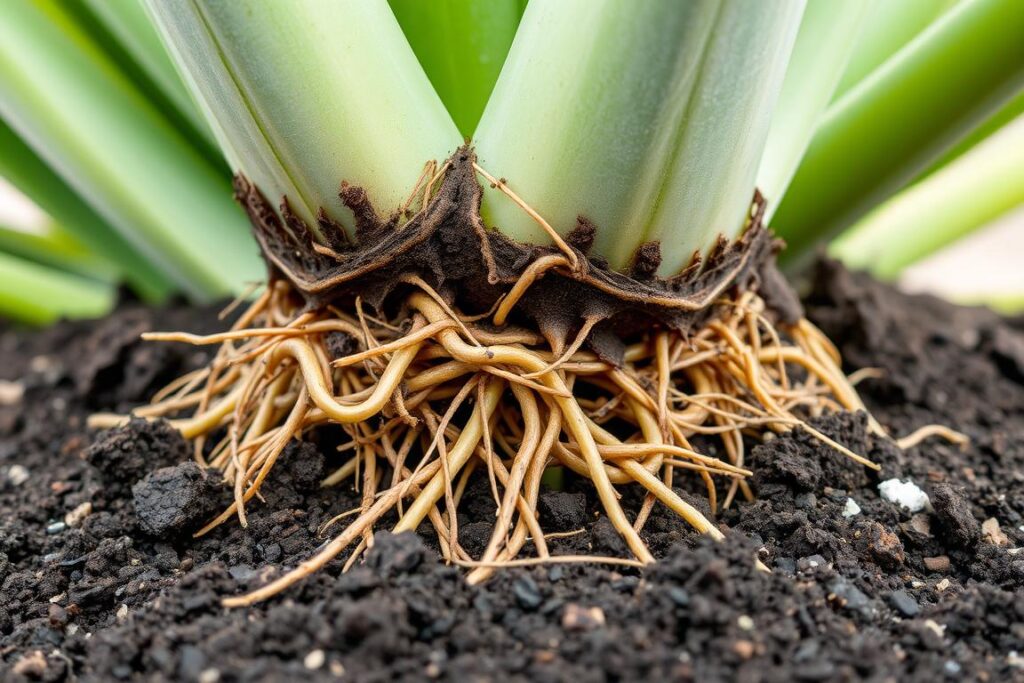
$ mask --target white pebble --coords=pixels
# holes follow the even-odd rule
[[[904,481],[893,478],[879,484],[878,489],[882,498],[889,502],[896,503],[913,513],[930,508],[930,502],[926,493],[910,480]]]
[[[841,515],[845,518],[850,518],[859,514],[863,511],[854,499],[848,497]]]
[[[20,403],[24,394],[24,387],[20,383],[3,380],[0,380],[0,406],[14,406]]]
[[[13,486],[19,486],[29,479],[30,475],[28,469],[21,465],[16,464],[10,467],[7,472],[7,477]]]
[[[78,505],[78,506],[66,514],[64,518],[64,521],[67,526],[74,527],[78,526],[82,521],[92,513],[93,509],[92,503],[87,501]]]
[[[303,662],[306,669],[311,670],[316,670],[322,667],[326,659],[324,651],[319,648],[308,653],[305,657]]]

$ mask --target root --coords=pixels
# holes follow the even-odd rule
[[[853,410],[863,407],[827,349],[810,343],[816,332],[805,321],[797,328],[775,329],[760,312],[761,301],[751,294],[730,302],[729,312],[688,339],[668,331],[655,332],[628,347],[621,368],[601,361],[577,343],[556,351],[535,335],[496,331],[485,322],[461,314],[421,286],[406,298],[409,318],[383,321],[333,308],[304,313],[290,297],[263,294],[230,332],[202,337],[178,333],[152,334],[148,338],[221,347],[209,369],[181,379],[138,413],[149,418],[166,417],[190,439],[219,439],[202,454],[209,465],[221,468],[235,490],[235,502],[196,534],[203,535],[236,515],[245,524],[244,507],[251,504],[287,443],[326,423],[339,424],[351,440],[339,445],[340,466],[323,481],[333,487],[353,477],[363,486],[362,505],[325,523],[321,533],[348,519],[348,526],[311,558],[254,593],[224,601],[226,605],[250,604],[269,597],[325,566],[354,543],[368,548],[374,527],[391,511],[399,512],[394,531],[412,531],[429,519],[446,560],[471,569],[469,581],[482,581],[498,568],[554,561],[599,561],[594,558],[551,558],[536,510],[541,478],[548,465],[560,465],[591,481],[610,520],[634,556],[602,560],[631,566],[653,561],[640,533],[655,503],[662,503],[703,534],[724,537],[714,523],[677,493],[672,484],[681,476],[699,476],[715,509],[724,489],[726,507],[739,490],[747,496],[742,434],[802,430],[869,468],[878,466],[808,426],[801,416],[826,403]],[[498,505],[492,537],[480,559],[469,558],[459,545],[456,512],[471,467],[484,467]],[[636,520],[627,517],[615,486],[638,483],[648,494]],[[721,439],[727,460],[697,452],[689,440],[701,434]],[[338,334],[362,348],[333,359],[329,347]],[[94,416],[92,426],[108,426],[119,417]],[[908,438],[915,439],[947,433],[932,427]],[[537,557],[518,557],[530,539]]]
[[[519,248],[484,235],[479,256],[501,295],[465,312],[449,290],[439,293],[420,276],[406,273],[387,282],[404,287],[389,300],[390,320],[367,315],[358,289],[333,300],[324,293],[356,277],[355,271],[298,272],[300,248],[280,249],[283,239],[265,219],[274,212],[252,212],[259,193],[243,182],[241,188],[266,256],[279,273],[226,333],[202,336],[174,332],[146,334],[147,339],[219,347],[208,367],[175,380],[135,415],[168,419],[193,444],[198,463],[220,469],[235,493],[232,504],[195,534],[200,537],[236,516],[244,527],[246,512],[289,442],[330,423],[345,432],[334,469],[321,484],[330,488],[351,480],[363,491],[359,506],[327,521],[318,531],[324,534],[348,519],[347,526],[315,554],[256,592],[223,600],[226,606],[247,605],[272,597],[353,548],[342,570],[352,565],[373,542],[373,532],[387,514],[398,516],[393,531],[413,531],[429,520],[446,561],[469,569],[468,581],[481,582],[502,567],[581,561],[640,567],[654,560],[641,535],[654,506],[660,502],[702,534],[723,540],[723,531],[674,488],[685,477],[696,477],[706,491],[713,516],[740,495],[752,500],[743,436],[765,438],[798,429],[868,468],[879,466],[807,425],[806,419],[832,409],[865,410],[849,379],[843,375],[837,350],[812,324],[796,316],[769,318],[766,303],[751,287],[755,261],[771,246],[760,227],[740,246],[722,244],[701,271],[699,262],[675,281],[649,285],[597,268],[500,181],[472,163],[475,170],[525,210],[552,239],[555,251],[539,252],[510,279],[508,264]],[[537,511],[542,476],[549,465],[564,468],[591,482],[605,513],[634,557],[551,556]],[[592,297],[571,340],[559,337],[553,326],[515,327],[513,318],[543,279],[558,278]],[[473,560],[459,544],[457,512],[472,471],[485,472],[497,507],[492,534],[481,557]],[[412,243],[438,203],[433,191],[441,180],[437,196],[474,198],[446,180],[469,162],[466,155],[440,167],[428,163],[403,211],[415,205],[422,191],[422,210],[393,234]],[[670,324],[635,324],[609,345],[609,323],[630,306],[659,311]],[[640,485],[646,497],[633,520],[620,504],[619,486]],[[720,439],[724,460],[697,451],[692,438]],[[961,436],[930,426],[899,442],[908,446],[927,436]],[[108,428],[127,420],[123,415],[96,415],[89,425]],[[345,258],[322,245],[307,250],[307,258]],[[485,234],[477,212],[472,234]],[[530,541],[536,556],[519,557]],[[869,418],[872,431],[885,435],[880,425]]]

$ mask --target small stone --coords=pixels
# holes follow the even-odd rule
[[[847,498],[842,514],[843,517],[848,519],[861,513],[862,509],[853,498]]]
[[[210,668],[202,671],[198,678],[199,683],[218,683],[221,677],[220,671],[214,668]]]
[[[48,524],[45,530],[46,534],[50,535],[54,535],[58,534],[62,532],[66,529],[68,525],[63,521],[56,521]]]
[[[247,582],[257,575],[256,571],[252,566],[243,564],[241,565],[235,565],[228,568],[228,571],[232,578],[240,582]]]
[[[786,557],[777,557],[774,563],[775,569],[782,572],[791,574],[795,572],[797,568],[796,563],[792,558]]]
[[[340,661],[332,660],[329,665],[329,669],[332,675],[339,678],[345,675],[345,670],[344,666]]]
[[[951,564],[950,558],[946,555],[941,555],[939,556],[923,558],[923,563],[929,571],[942,573],[949,571]]]
[[[50,356],[41,354],[30,359],[29,368],[32,372],[39,374],[43,374],[56,368],[57,366],[57,360]]]
[[[817,503],[817,497],[812,493],[802,493],[797,495],[794,501],[795,506],[799,509],[812,509],[816,507]]]
[[[755,649],[754,643],[748,640],[737,640],[733,645],[733,650],[741,659],[746,660],[750,659],[754,655]]]
[[[936,584],[935,589],[941,592],[944,591],[950,587],[951,582],[948,578],[944,578]]]
[[[898,504],[912,513],[918,512],[930,507],[929,499],[926,493],[910,480],[903,481],[893,478],[880,483],[878,489],[881,496],[886,501]]]
[[[516,580],[513,585],[513,592],[517,601],[523,609],[533,610],[540,606],[543,601],[543,597],[540,592],[539,588],[534,580],[528,576],[523,576]]]
[[[22,400],[24,393],[24,387],[21,383],[5,380],[0,380],[0,406],[9,407],[19,404]]]
[[[21,465],[16,464],[9,467],[7,471],[7,478],[13,486],[19,486],[29,479],[30,473],[28,469]]]
[[[970,504],[947,483],[941,483],[933,486],[931,499],[935,514],[944,535],[956,546],[968,548],[972,547],[977,543],[981,533],[981,528],[974,516]]]
[[[827,586],[831,594],[829,598],[831,600],[833,595],[840,606],[853,610],[861,610],[866,608],[870,605],[870,600],[867,595],[842,576],[838,576]]]
[[[961,672],[962,668],[958,662],[952,660],[948,660],[943,664],[943,669],[946,674],[951,677],[957,677]]]
[[[898,536],[877,522],[872,522],[868,529],[868,549],[872,556],[879,565],[889,568],[894,568],[902,565],[905,559],[904,548]]]
[[[92,502],[86,501],[77,506],[65,515],[64,520],[65,524],[70,527],[77,527],[87,517],[93,512]]]
[[[924,621],[924,626],[941,638],[944,636],[945,627],[939,624],[932,619],[928,619]]]
[[[909,524],[911,529],[925,536],[931,536],[931,524],[929,516],[922,514],[916,514],[911,517]]]
[[[132,487],[133,500],[140,527],[148,534],[158,537],[169,537],[189,532],[220,508],[222,487],[218,476],[207,472],[192,460],[174,466],[155,470]]]
[[[323,666],[326,660],[326,655],[322,649],[311,650],[304,658],[303,663],[304,667],[309,670],[318,670]]]
[[[120,622],[124,622],[128,618],[129,612],[128,606],[126,604],[122,604],[115,613],[116,619]]]
[[[41,678],[45,675],[47,668],[46,659],[41,650],[34,650],[20,659],[12,668],[14,674],[27,677],[37,678]]]
[[[806,571],[814,568],[826,566],[827,562],[824,557],[818,554],[817,554],[801,558],[797,561],[797,568],[802,571]]]
[[[997,518],[988,518],[982,525],[982,537],[985,542],[997,546],[1004,546],[1009,543],[1009,539],[1001,529]]]
[[[741,615],[737,620],[737,624],[739,628],[745,631],[751,631],[755,628],[755,623],[751,617],[747,615]]]
[[[691,600],[689,593],[684,589],[677,586],[668,588],[668,596],[678,607],[682,607],[684,608],[689,607]]]
[[[917,616],[920,612],[920,607],[916,601],[905,591],[900,590],[892,592],[889,596],[890,604],[905,617],[912,617]]]
[[[605,616],[603,610],[598,607],[592,607],[586,608],[574,603],[571,603],[566,606],[562,616],[562,625],[565,630],[570,631],[586,631],[605,625]]]
[[[56,604],[50,604],[48,607],[48,615],[49,625],[53,628],[57,629],[61,628],[66,624],[68,619],[67,610]]]

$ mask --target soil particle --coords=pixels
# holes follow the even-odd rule
[[[97,471],[103,483],[103,490],[112,497],[128,496],[136,483],[156,468],[173,466],[191,458],[191,450],[181,434],[164,420],[152,421],[133,419],[127,426],[107,431],[84,451],[84,457]]]
[[[953,544],[966,548],[970,548],[977,544],[982,532],[981,525],[973,516],[969,503],[949,484],[944,482],[934,485],[929,496],[937,519],[943,532]]]
[[[870,365],[884,372],[858,386],[867,405],[890,433],[902,435],[928,423],[943,423],[972,437],[965,451],[933,439],[904,452],[869,432],[863,414],[822,415],[813,426],[884,466],[879,476],[799,431],[746,446],[756,500],[738,499],[714,519],[728,534],[726,544],[696,538],[677,517],[656,505],[644,533],[659,562],[643,571],[597,565],[559,565],[503,570],[482,586],[467,586],[463,571],[439,561],[433,534],[377,534],[365,560],[341,575],[342,558],[277,599],[247,609],[225,610],[220,599],[260,586],[311,555],[326,539],[316,532],[325,521],[358,505],[362,496],[349,486],[321,490],[319,479],[339,465],[338,436],[325,429],[286,449],[263,489],[265,500],[251,502],[247,529],[231,520],[204,537],[152,535],[142,530],[129,491],[152,471],[190,460],[191,452],[166,425],[139,422],[107,434],[87,434],[84,416],[148,400],[147,376],[166,380],[203,362],[195,349],[169,345],[147,358],[136,338],[121,337],[122,350],[85,384],[75,382],[69,369],[119,327],[143,319],[147,329],[217,330],[214,311],[125,309],[102,323],[63,324],[35,334],[0,330],[0,378],[25,387],[19,403],[0,406],[0,680],[378,681],[463,680],[524,681],[692,680],[709,681],[852,681],[1021,680],[1024,606],[1024,511],[1024,382],[1006,359],[1024,329],[983,310],[956,308],[929,298],[910,298],[829,265],[822,272],[806,309],[840,347],[852,370]],[[567,473],[562,491],[541,493],[540,513],[546,531],[583,531],[548,541],[552,553],[626,553],[589,488]],[[459,542],[485,537],[495,516],[486,476],[469,481]],[[912,513],[881,499],[876,485],[889,477],[917,482],[931,494],[934,510]],[[996,520],[1006,545],[964,543],[971,520]],[[700,479],[678,476],[679,495],[705,506]],[[644,497],[631,487],[618,487],[628,514],[635,515]],[[87,502],[93,511],[73,526],[65,518]],[[842,515],[850,497],[862,508],[853,518]],[[14,485],[9,474],[16,466],[29,473]],[[718,455],[714,440],[699,440],[701,448]],[[755,556],[773,571],[759,572]]]
[[[933,557],[923,557],[923,563],[928,570],[933,572],[942,573],[948,572],[951,567],[950,557],[944,555]]]
[[[905,617],[913,617],[920,614],[920,606],[906,591],[902,590],[891,592],[888,599],[892,605],[899,613]]]
[[[869,522],[865,532],[867,543],[867,550],[879,565],[890,570],[896,569],[904,563],[905,557],[903,544],[897,535],[877,522]]]
[[[986,543],[997,546],[1004,546],[1009,543],[1009,539],[1002,530],[997,519],[990,518],[981,524],[981,534]]]
[[[155,537],[176,537],[192,531],[204,521],[224,507],[224,486],[218,471],[206,471],[191,460],[176,465],[155,470],[132,487],[133,502],[141,531]]]
[[[585,494],[562,491],[549,491],[542,494],[538,500],[538,510],[541,522],[547,530],[558,532],[572,531],[583,528],[587,522],[586,515],[587,502]]]

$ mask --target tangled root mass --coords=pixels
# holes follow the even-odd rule
[[[684,518],[699,532],[722,538],[713,515],[738,497],[753,498],[746,479],[744,436],[758,438],[803,428],[868,467],[874,464],[810,428],[803,420],[827,410],[863,410],[863,405],[842,372],[834,346],[806,320],[773,265],[777,244],[760,224],[759,203],[742,238],[719,246],[673,279],[656,278],[657,245],[642,246],[630,275],[616,273],[585,253],[595,230],[584,219],[564,242],[504,184],[478,167],[470,150],[462,149],[440,168],[429,165],[402,213],[382,221],[357,188],[343,187],[341,195],[356,215],[358,247],[338,238],[337,226],[322,218],[319,229],[332,236],[320,245],[283,202],[278,214],[244,178],[235,183],[270,268],[269,283],[228,332],[202,337],[177,332],[147,335],[153,339],[219,346],[210,365],[169,385],[136,415],[167,418],[194,443],[196,461],[220,469],[234,488],[234,503],[196,533],[203,534],[234,517],[246,524],[245,512],[289,441],[327,424],[338,425],[347,437],[338,446],[339,464],[322,485],[335,487],[353,480],[362,492],[361,505],[320,529],[325,535],[342,530],[315,555],[255,593],[225,601],[230,605],[248,604],[274,595],[354,546],[349,565],[371,544],[375,525],[393,509],[399,513],[395,531],[415,530],[426,520],[433,528],[446,561],[469,567],[469,581],[483,581],[498,567],[519,563],[582,560],[642,564],[654,560],[640,536],[654,504],[663,504]],[[551,557],[536,508],[543,474],[557,465],[591,481],[613,526],[625,540],[633,558]],[[504,191],[552,234],[553,246],[520,245],[481,225],[479,175]],[[487,476],[498,510],[489,544],[481,557],[473,558],[459,545],[457,509],[473,472]],[[698,477],[707,493],[712,520],[678,495],[672,484],[682,477]],[[647,498],[632,520],[622,509],[616,486],[642,486]],[[721,439],[725,460],[700,453],[691,441],[698,434]],[[116,416],[96,416],[95,426],[113,423]]]

